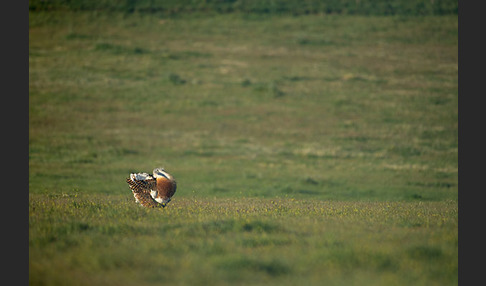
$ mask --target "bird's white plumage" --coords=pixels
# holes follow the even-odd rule
[[[150,190],[150,194],[152,197],[152,198],[156,199],[157,195],[157,191],[155,190]]]
[[[151,179],[151,176],[147,173],[132,173],[130,174],[130,178],[132,181],[139,180],[144,180]]]
[[[153,177],[157,178],[158,177],[164,177],[170,180],[173,179],[171,175],[166,172],[163,168],[155,168],[153,171]]]

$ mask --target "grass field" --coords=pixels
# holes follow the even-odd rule
[[[457,285],[458,232],[457,120],[458,108],[457,16],[402,17],[328,15],[278,16],[245,14],[172,16],[90,12],[30,12],[29,19],[29,273],[30,285],[262,285]],[[168,207],[157,211],[137,207],[124,180],[130,172],[150,172],[154,167],[163,166],[178,180],[178,191]]]

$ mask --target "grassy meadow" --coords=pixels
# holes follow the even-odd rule
[[[29,279],[31,285],[452,285],[458,284],[458,173],[458,82],[457,15],[435,16],[266,15],[246,13],[173,15],[88,11],[37,11],[29,13]],[[130,172],[150,172],[156,167],[163,166],[176,178],[179,189],[166,209],[145,209],[136,205],[125,180]]]

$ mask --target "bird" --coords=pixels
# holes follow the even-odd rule
[[[135,198],[135,201],[144,207],[149,207],[154,208],[161,207],[165,208],[170,201],[173,195],[175,194],[177,186],[176,182],[173,176],[168,173],[164,168],[158,167],[153,170],[152,175],[145,173],[130,173],[129,177],[125,179]]]

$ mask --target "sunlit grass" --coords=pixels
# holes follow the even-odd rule
[[[58,196],[31,195],[29,207],[30,256],[31,282],[44,277],[47,284],[84,273],[84,278],[76,279],[75,284],[102,283],[106,281],[121,285],[161,283],[199,285],[207,283],[222,285],[236,283],[256,283],[289,284],[300,283],[318,285],[324,281],[330,281],[334,284],[365,285],[386,285],[391,281],[396,285],[452,285],[457,282],[457,203],[451,201],[426,203],[374,202],[328,202],[316,200],[276,199],[216,199],[176,198],[166,209],[145,209],[123,196],[81,195],[70,196],[66,194]],[[54,267],[58,274],[50,273]]]
[[[31,13],[29,72],[29,122],[30,190],[34,192],[81,189],[85,192],[124,193],[124,177],[129,171],[142,170],[149,171],[156,165],[163,165],[181,178],[186,190],[196,190],[198,194],[225,195],[223,191],[210,194],[212,189],[232,190],[230,196],[244,194],[251,189],[262,195],[315,190],[297,184],[308,177],[320,182],[321,197],[329,199],[411,199],[415,194],[430,200],[457,199],[457,17],[338,17],[334,16],[276,17],[249,20],[237,15],[205,17],[160,18],[155,16],[79,13]],[[337,43],[330,46],[323,39]]]
[[[29,276],[32,285],[134,285],[249,285],[358,285],[453,285],[457,283],[457,16],[429,17],[359,17],[328,15],[291,16],[201,15],[169,17],[158,15],[81,12],[30,12],[29,17]],[[137,206],[124,180],[130,172],[149,172],[155,167],[163,166],[177,179],[178,191],[166,209],[150,210]]]

